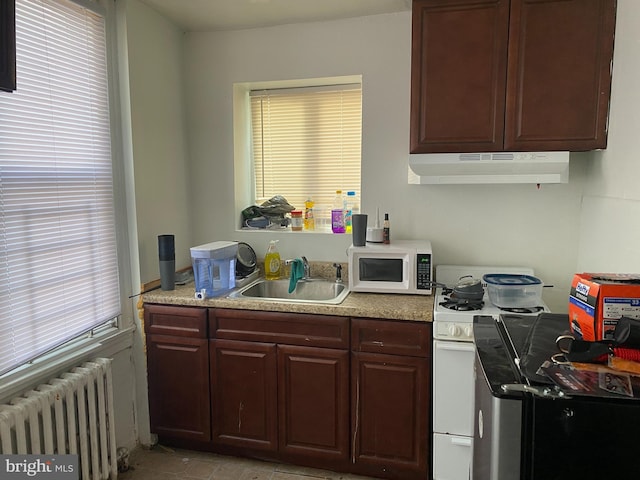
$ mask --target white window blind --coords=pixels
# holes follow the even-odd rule
[[[10,93],[0,92],[0,345],[0,374],[5,372],[119,315],[120,304],[113,196],[110,128],[107,77],[105,23],[103,16],[66,0],[16,0],[17,91]]]
[[[276,195],[282,195],[296,208],[303,209],[305,200],[310,196],[317,205],[332,205],[337,188],[343,191],[354,190],[360,194],[362,103],[361,85],[338,85],[334,86],[251,91],[252,139],[256,200],[257,204]]]

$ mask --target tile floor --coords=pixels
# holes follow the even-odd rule
[[[375,480],[366,477],[296,466],[219,455],[211,453],[199,452],[177,449],[156,445],[151,449],[139,448],[132,451],[129,458],[130,469],[118,475],[118,480],[175,480],[182,479],[205,480],[310,480],[319,479],[342,480]]]

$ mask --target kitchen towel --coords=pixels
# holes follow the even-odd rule
[[[297,283],[300,279],[304,278],[304,265],[302,259],[297,258],[292,261],[290,271],[290,282],[288,292],[291,293],[295,290]]]

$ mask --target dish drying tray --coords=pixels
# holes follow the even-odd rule
[[[259,278],[260,274],[260,273],[257,269],[247,276],[241,277],[236,276],[236,288],[244,287],[245,286]]]

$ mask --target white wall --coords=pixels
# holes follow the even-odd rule
[[[183,32],[163,17],[137,0],[119,0],[119,35],[126,48],[120,60],[128,62],[120,72],[129,79],[121,87],[123,96],[130,101],[129,109],[124,107],[123,119],[126,140],[131,134],[131,144],[126,147],[132,150],[136,200],[135,205],[137,220],[137,251],[132,257],[139,256],[140,281],[147,282],[159,278],[157,243],[157,235],[171,233],[176,234],[176,264],[178,268],[190,265],[189,247],[192,243],[188,199],[189,195],[185,114],[183,96],[182,49]],[[136,327],[130,347],[113,353],[113,371],[117,445],[131,449],[139,443],[149,445],[152,440],[149,430],[145,352],[141,332],[142,326],[138,319],[134,319]]]
[[[579,251],[577,271],[598,272],[640,272],[640,151],[638,140],[640,129],[640,66],[638,54],[640,46],[640,33],[637,27],[640,22],[640,2],[632,0],[618,0],[616,40],[614,57],[609,139],[607,149],[597,153],[589,171],[581,213]]]
[[[126,4],[132,130],[135,173],[136,207],[137,212],[141,281],[146,282],[159,278],[157,236],[161,234],[174,234],[176,245],[176,267],[181,268],[190,265],[189,247],[193,245],[191,237],[191,219],[189,207],[189,194],[184,102],[183,98],[182,33],[178,28],[156,12],[137,0],[130,0]]]
[[[303,254],[312,260],[344,260],[350,236],[291,234],[235,231],[238,219],[233,209],[233,140],[232,83],[363,74],[362,207],[364,213],[374,214],[377,207],[391,215],[392,239],[430,238],[434,249],[435,263],[512,265],[521,264],[533,267],[545,282],[557,287],[545,290],[545,300],[558,312],[566,311],[568,288],[576,265],[584,171],[592,161],[589,154],[572,156],[569,184],[537,187],[529,185],[483,186],[423,186],[407,184],[409,127],[411,12],[403,12],[344,20],[215,33],[187,33],[185,41],[185,67],[191,175],[193,240],[196,244],[216,240],[243,240],[251,244],[260,256],[264,254],[269,239],[278,237],[281,254],[287,258]]]
[[[345,20],[230,32],[182,34],[171,24],[137,0],[127,0],[132,115],[142,281],[157,278],[156,234],[176,232],[179,263],[188,263],[188,247],[221,238],[249,241],[262,256],[270,238],[279,238],[283,256],[305,255],[312,260],[343,260],[350,237],[337,235],[237,232],[234,207],[232,83],[359,74],[363,74],[363,211],[372,214],[378,206],[392,216],[392,238],[425,238],[433,241],[436,263],[513,265],[531,265],[545,282],[556,285],[544,291],[545,300],[558,312],[565,312],[570,279],[575,271],[640,271],[640,190],[636,187],[640,166],[635,139],[640,131],[640,63],[636,53],[640,45],[640,1],[619,0],[610,123],[609,146],[604,152],[572,154],[570,184],[541,186],[415,186],[406,183],[409,127],[410,16],[408,12]],[[119,400],[125,421],[131,415],[126,396]],[[131,378],[122,377],[117,388],[131,388]],[[120,373],[132,362],[124,356],[118,363]],[[186,122],[181,122],[183,99],[187,106]],[[126,444],[130,431],[121,433]]]

